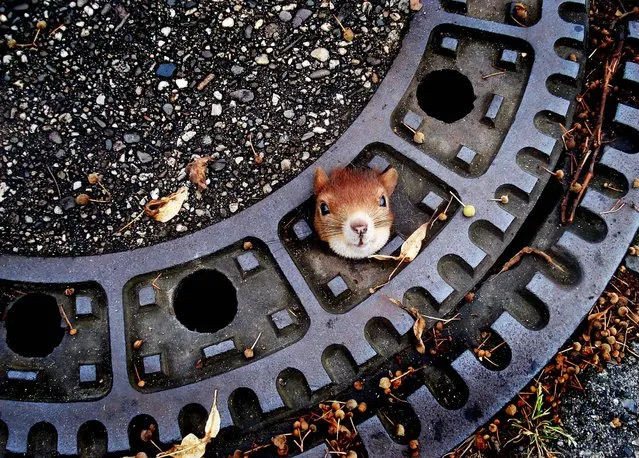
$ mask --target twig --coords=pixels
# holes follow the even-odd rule
[[[54,182],[59,197],[61,200],[61,194],[60,189],[58,185],[58,183],[52,171],[48,165],[46,165],[46,167],[48,170]]]
[[[492,77],[501,75],[507,73],[504,71],[499,71],[490,74],[484,75],[481,76],[482,79],[485,80]]]
[[[594,176],[594,168],[598,158],[602,146],[601,135],[606,105],[607,100],[610,92],[610,82],[618,70],[621,59],[621,55],[623,48],[624,40],[620,39],[617,43],[617,45],[613,55],[607,63],[605,67],[601,99],[595,129],[591,138],[594,138],[594,143],[595,149],[590,159],[589,169],[582,183],[582,186],[577,196],[573,201],[569,217],[566,219],[564,202],[562,202],[562,224],[570,224],[574,219],[577,208],[590,182]],[[564,198],[566,205],[570,195],[570,190]],[[579,169],[575,175],[575,181],[579,177],[581,170]]]
[[[161,289],[156,283],[156,281],[160,278],[162,274],[160,272],[151,283],[152,287],[156,289],[157,290],[161,290]]]
[[[130,15],[130,13],[126,13],[120,22],[115,28],[113,32],[114,33],[116,33],[125,23],[128,19]]]
[[[143,209],[139,214],[134,217],[131,221],[117,231],[116,232],[116,233],[120,233],[123,231],[131,225],[138,219],[143,215],[145,210]]]

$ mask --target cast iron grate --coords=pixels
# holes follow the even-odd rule
[[[108,451],[143,450],[139,432],[154,423],[153,440],[168,442],[201,429],[215,388],[225,429],[211,448],[214,453],[227,454],[248,438],[268,438],[269,427],[322,399],[345,395],[356,377],[372,381],[362,395],[374,405],[376,376],[398,357],[416,358],[407,337],[413,320],[384,296],[400,299],[430,316],[449,316],[459,310],[462,320],[451,325],[452,345],[441,355],[427,355],[418,361],[426,366],[406,404],[393,406],[407,421],[407,438],[400,438],[377,410],[357,427],[369,456],[402,456],[409,433],[429,445],[424,456],[440,456],[487,419],[539,370],[577,325],[618,264],[639,223],[636,211],[600,216],[617,200],[597,181],[586,194],[575,225],[561,230],[551,213],[544,221],[527,219],[551,177],[538,166],[554,168],[560,151],[555,121],[572,117],[571,97],[579,83],[584,35],[584,2],[530,2],[528,28],[507,20],[510,2],[455,1],[427,2],[414,18],[402,50],[374,98],[343,137],[317,163],[324,168],[346,165],[399,168],[401,180],[396,199],[396,231],[385,251],[395,252],[402,240],[450,199],[450,191],[477,208],[475,218],[464,218],[455,203],[448,220],[433,229],[419,256],[375,295],[367,291],[387,275],[389,266],[365,261],[353,263],[335,257],[316,241],[308,211],[313,170],[308,170],[270,197],[232,218],[181,239],[131,252],[83,258],[32,259],[14,256],[1,256],[2,291],[11,312],[20,294],[47,294],[74,314],[78,335],[66,335],[49,356],[26,358],[2,347],[0,373],[0,446],[16,453],[102,455]],[[470,111],[451,123],[430,116],[416,88],[430,75],[446,69],[473,87],[463,100]],[[630,155],[637,127],[630,115],[636,107],[617,107],[617,120],[631,135],[606,150],[598,170],[627,196],[639,197],[628,185],[637,169],[637,155]],[[564,274],[533,258],[525,258],[517,268],[482,282],[474,302],[463,304],[463,296],[482,281],[524,225],[536,246],[549,252],[565,270]],[[490,366],[470,352],[483,331],[490,331],[495,346],[503,343]],[[224,314],[201,312],[205,320],[191,320],[196,292],[204,296],[202,308],[223,304]],[[262,331],[254,359],[246,360],[241,353]],[[410,129],[425,133],[425,143],[416,145]],[[324,456],[320,444],[304,456]],[[489,200],[507,193],[508,205]],[[188,281],[198,276],[208,281],[202,286]],[[67,287],[75,288],[75,296],[64,296]],[[187,322],[177,316],[187,309]],[[580,62],[567,59],[572,52]]]

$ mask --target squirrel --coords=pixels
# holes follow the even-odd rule
[[[398,176],[397,170],[392,167],[383,172],[371,169],[355,168],[338,168],[328,174],[321,168],[315,169],[314,184],[315,203],[314,226],[320,239],[328,243],[332,251],[341,256],[353,259],[363,259],[375,253],[383,247],[389,239],[393,216],[390,205],[390,197],[396,187]]]

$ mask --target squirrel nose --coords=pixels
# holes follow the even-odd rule
[[[361,236],[361,235],[365,234],[368,228],[368,224],[365,222],[360,220],[356,220],[351,223],[351,229],[356,233]]]

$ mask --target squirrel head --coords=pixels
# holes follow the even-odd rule
[[[315,170],[314,193],[316,197],[314,219],[314,227],[321,240],[328,242],[330,248],[337,254],[346,258],[361,259],[373,254],[383,247],[388,240],[393,219],[390,203],[390,197],[397,183],[398,175],[394,168],[390,168],[384,172],[369,169],[343,168],[335,169],[328,175],[321,167]]]

